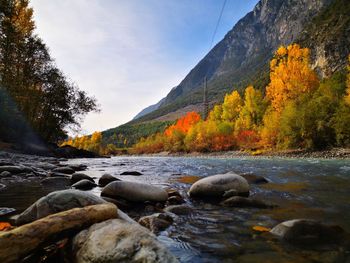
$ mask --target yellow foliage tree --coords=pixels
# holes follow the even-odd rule
[[[345,101],[349,106],[350,104],[350,54],[348,58],[349,60],[349,65],[347,66],[348,72],[346,85],[347,85],[346,93],[345,97]]]
[[[243,102],[241,97],[237,91],[233,91],[231,94],[227,94],[224,99],[224,101],[222,105],[222,120],[225,121],[234,123],[236,119],[237,119],[242,108]]]
[[[270,82],[266,89],[266,96],[271,102],[273,109],[280,113],[282,112],[284,107],[289,101],[297,99],[301,94],[310,92],[316,89],[319,83],[316,73],[310,68],[309,61],[310,52],[308,48],[302,48],[297,44],[293,44],[286,47],[282,46],[276,51],[275,55],[270,64]]]

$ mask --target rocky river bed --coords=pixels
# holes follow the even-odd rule
[[[88,194],[100,196],[103,191],[107,200],[112,201],[132,218],[155,233],[158,241],[162,244],[181,262],[350,262],[348,242],[338,242],[337,236],[332,236],[332,231],[313,221],[302,221],[301,229],[310,229],[312,233],[305,239],[297,239],[293,242],[280,236],[269,231],[282,222],[295,219],[304,219],[321,221],[325,226],[336,225],[346,232],[350,233],[350,159],[341,160],[269,158],[261,158],[241,157],[237,158],[155,157],[119,157],[95,159],[74,159],[70,160],[5,153],[0,153],[0,221],[11,221],[14,216],[21,213],[40,198],[56,190],[69,189],[74,182],[72,174],[82,173],[91,178],[75,187]],[[204,177],[232,172],[244,177],[249,183],[249,199],[244,192],[234,191],[225,191],[226,198],[214,196],[198,196],[200,189],[189,191],[193,184]],[[126,199],[130,196],[134,198],[147,189],[138,190],[137,183],[150,185],[167,191],[168,195],[162,202],[148,201],[141,204],[113,196],[116,187],[102,187],[100,179],[105,173],[127,183],[114,184],[120,187],[132,183]],[[326,236],[327,242],[318,242]],[[161,200],[163,192],[159,191],[158,196]],[[118,196],[122,192],[118,187]],[[204,190],[204,195],[210,191]]]

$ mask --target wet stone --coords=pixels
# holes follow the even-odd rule
[[[10,214],[16,211],[16,209],[12,208],[4,207],[0,207],[0,216],[2,216]]]
[[[124,172],[123,172],[119,175],[126,175],[139,176],[143,174],[137,171],[126,171]]]

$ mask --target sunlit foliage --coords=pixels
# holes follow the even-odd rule
[[[320,149],[332,146],[350,146],[350,105],[348,101],[350,97],[350,71],[347,78],[341,73],[336,73],[330,78],[319,81],[316,74],[309,65],[309,50],[294,44],[287,47],[280,46],[270,64],[270,82],[266,88],[266,95],[250,86],[245,89],[244,98],[236,91],[226,95],[222,104],[215,105],[211,111],[207,120],[201,120],[198,114],[193,113],[180,118],[177,123],[171,126],[162,134],[157,134],[142,140],[133,147],[135,153],[148,153],[164,151],[178,152],[183,151],[189,152],[196,151],[200,152],[236,150],[246,150],[283,149],[303,148],[308,149]]]

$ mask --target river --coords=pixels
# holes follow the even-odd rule
[[[192,214],[176,217],[173,225],[158,235],[158,239],[182,262],[342,262],[346,262],[344,252],[337,250],[314,251],[293,247],[274,238],[268,233],[255,232],[252,227],[257,225],[270,228],[283,221],[298,218],[316,219],[329,224],[337,224],[350,233],[350,160],[344,160],[267,158],[258,158],[246,157],[229,159],[221,158],[166,157],[114,157],[109,159],[70,159],[67,164],[85,164],[89,167],[85,173],[98,179],[103,173],[109,173],[118,177],[123,180],[143,182],[177,189],[185,198],[186,203],[194,210]],[[270,182],[262,185],[251,185],[251,196],[279,205],[273,209],[232,208],[190,199],[187,192],[192,183],[201,177],[233,171],[239,174],[250,173],[265,177]],[[17,186],[4,193],[0,193],[0,201],[6,198],[8,202],[7,206],[16,208],[20,212],[32,203],[34,199],[46,194],[49,190],[33,184],[29,186]],[[142,172],[142,176],[120,176],[122,172],[131,170]],[[91,191],[99,196],[101,188],[96,187]]]

